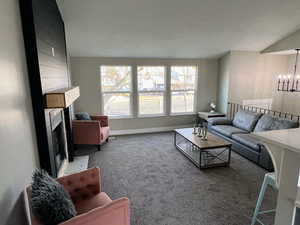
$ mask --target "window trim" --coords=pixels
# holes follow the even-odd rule
[[[176,91],[171,91],[170,94],[170,114],[171,116],[178,115],[182,115],[195,114],[196,112],[195,97],[196,99],[196,91],[194,90],[191,90],[187,91],[178,91],[181,92],[187,92],[191,91],[194,92],[193,107],[193,111],[185,112],[172,112],[172,103],[173,105],[172,96],[172,92],[178,92]]]
[[[137,118],[143,118],[160,117],[167,116],[167,112],[166,105],[167,105],[166,101],[167,91],[168,93],[167,86],[167,66],[165,65],[136,65],[136,69],[137,87],[137,91],[136,95],[137,101]],[[139,80],[138,67],[163,67],[164,71],[164,89],[162,90],[154,90],[156,89],[150,90],[144,90],[140,91],[139,88]],[[140,113],[140,106],[139,99],[140,93],[162,93],[163,99],[163,113],[148,114],[144,114]]]
[[[169,89],[170,97],[170,116],[189,115],[195,115],[197,111],[197,106],[198,98],[198,85],[199,73],[199,69],[197,64],[181,64],[179,65],[171,65],[169,66],[170,84],[170,91]],[[172,71],[172,67],[194,67],[196,68],[195,77],[195,89],[184,89],[172,90]],[[172,92],[189,92],[187,91],[192,91],[194,92],[193,107],[193,111],[191,112],[177,112],[173,113],[172,110]]]
[[[186,63],[172,64],[168,63],[160,64],[137,64],[133,62],[122,64],[116,63],[104,64],[100,64],[99,68],[100,70],[100,87],[99,89],[101,102],[101,113],[104,114],[104,94],[119,94],[126,93],[130,95],[129,102],[129,115],[108,115],[110,119],[119,119],[152,118],[180,116],[196,115],[198,102],[198,92],[200,75],[199,68],[199,64],[192,64]],[[131,83],[129,91],[112,91],[102,92],[102,72],[100,68],[104,66],[125,66],[130,68],[130,72]],[[139,91],[138,82],[138,67],[164,67],[164,78],[165,86],[164,90],[147,90]],[[172,90],[171,86],[172,82],[172,67],[190,67],[196,67],[195,82],[195,89],[184,89]],[[164,102],[163,113],[161,114],[140,114],[139,103],[139,93],[163,93]],[[187,92],[192,90],[194,93],[193,112],[180,112],[172,113],[172,92]]]
[[[99,66],[100,72],[99,70],[100,82],[100,86],[101,104],[101,114],[105,114],[104,105],[105,105],[104,100],[104,95],[107,94],[129,94],[129,114],[127,115],[106,115],[111,119],[117,119],[130,118],[134,118],[133,113],[133,94],[134,96],[133,89],[133,66],[131,65],[121,64],[103,64]],[[127,91],[103,91],[102,88],[102,72],[101,67],[106,67],[104,66],[111,67],[129,67],[130,69],[130,82],[131,80],[130,89]]]
[[[110,118],[133,118],[132,107],[132,92],[114,92],[108,93],[105,92],[101,93],[101,99],[102,105],[101,103],[102,107],[101,105],[102,114],[106,114],[104,112],[104,95],[107,94],[129,94],[129,114],[127,115],[106,115]]]
[[[184,116],[193,115],[197,115],[197,113],[195,112],[179,112],[177,113],[173,113],[169,115],[172,116]]]
[[[139,92],[137,93],[138,103],[138,107],[137,112],[138,110],[137,116],[138,118],[153,117],[163,116],[167,116],[166,111],[166,95],[165,91],[153,91],[149,92],[147,91],[145,92]],[[140,104],[139,99],[140,93],[162,93],[163,101],[164,105],[163,106],[163,113],[146,114],[141,114],[140,111],[140,106],[139,108]]]

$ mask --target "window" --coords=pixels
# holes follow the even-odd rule
[[[197,66],[187,66],[189,65],[173,66],[162,65],[152,66],[149,65],[145,66],[141,65],[137,66],[129,65],[100,65],[100,81],[102,113],[113,118],[133,117],[141,117],[167,115],[194,114],[196,108],[195,105],[196,99],[195,99],[197,87]]]
[[[103,111],[105,115],[114,116],[129,116],[133,113],[131,113],[132,77],[132,72],[130,66],[100,66],[101,77],[101,81],[102,103]]]
[[[195,110],[194,104],[194,100],[196,85],[195,86],[196,81],[197,67],[195,66],[172,66],[171,69],[171,113],[173,114],[188,113],[193,113]]]
[[[166,87],[165,84],[165,66],[137,66],[138,84],[138,89],[139,115],[160,115],[165,114],[165,103],[164,103]]]

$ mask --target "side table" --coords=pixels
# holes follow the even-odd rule
[[[198,112],[198,115],[200,119],[206,122],[207,122],[207,119],[215,117],[223,117],[227,116],[223,113],[215,112]]]

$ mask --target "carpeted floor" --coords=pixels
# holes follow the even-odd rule
[[[94,151],[90,153],[89,167],[100,167],[102,171],[103,190],[113,199],[126,196],[131,200],[131,225],[249,225],[250,221],[264,175],[265,171],[237,154],[232,153],[231,168],[213,168],[200,171],[174,147],[172,132],[166,133],[120,136],[103,145],[101,152]],[[263,205],[263,209],[271,209],[275,207],[276,192],[269,187]],[[273,214],[263,219],[269,225],[273,224]]]

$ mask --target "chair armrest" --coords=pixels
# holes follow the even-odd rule
[[[94,115],[96,116],[91,116],[92,121],[93,120],[100,121],[102,127],[107,127],[108,125],[108,116],[102,116]]]
[[[211,125],[232,125],[232,120],[229,119],[225,117],[213,117],[215,118],[211,118],[207,119],[208,124]]]
[[[96,208],[88,212],[74,217],[67,221],[60,224],[58,225],[130,225],[130,216],[129,199],[127,198],[121,198],[111,202],[110,204],[104,205],[106,206]]]
[[[101,192],[101,178],[100,169],[98,168],[94,168],[86,170],[85,170],[81,172],[62,177],[58,178],[57,181],[64,186],[65,189],[67,190],[71,197],[74,202],[83,198],[86,198],[97,194]]]
[[[97,127],[101,126],[100,121],[94,120],[73,120],[72,122],[73,126],[78,126],[82,127],[87,126],[92,126]]]
[[[76,120],[73,120],[72,125],[73,130],[73,134],[74,144],[100,144],[101,140],[101,134],[100,132],[101,126],[99,121]]]

